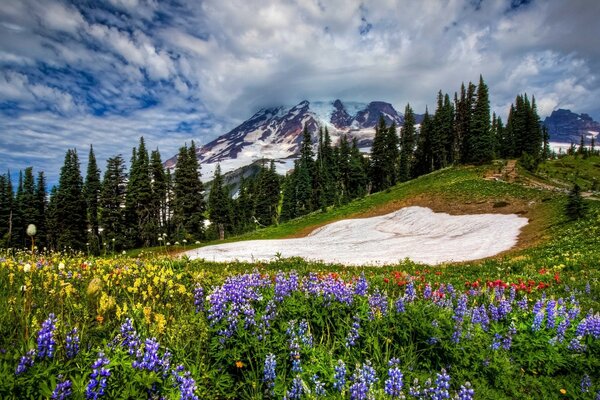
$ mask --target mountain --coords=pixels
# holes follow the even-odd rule
[[[559,109],[552,112],[550,116],[545,118],[544,123],[550,133],[550,142],[571,143],[579,144],[582,136],[588,144],[593,136],[597,142],[598,138],[600,131],[600,123],[595,121],[587,114],[577,114],[565,109]]]
[[[328,127],[334,145],[344,133],[351,138],[357,137],[360,147],[367,148],[371,146],[376,127],[381,114],[389,126],[393,121],[400,127],[403,123],[403,115],[395,110],[391,104],[380,101],[374,101],[369,103],[343,102],[339,99],[331,102],[310,102],[305,100],[292,107],[279,107],[262,109],[231,131],[198,148],[197,153],[201,165],[203,180],[212,180],[214,169],[219,162],[223,173],[229,172],[260,159],[275,159],[279,172],[285,172],[293,167],[293,162],[300,150],[304,125],[312,132],[316,133],[320,127]],[[176,155],[165,162],[166,168],[174,168],[176,161]],[[318,138],[315,133],[312,140],[316,147]]]

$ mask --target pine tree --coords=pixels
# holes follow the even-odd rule
[[[447,124],[445,120],[444,97],[439,90],[437,98],[437,107],[432,120],[431,129],[432,134],[431,138],[432,158],[433,169],[438,169],[446,167],[448,164],[449,155],[447,153],[448,131],[446,130]]]
[[[298,180],[299,162],[297,159],[294,164],[294,168],[287,176],[284,181],[283,188],[283,198],[280,219],[282,221],[287,221],[295,218],[300,215],[298,211]]]
[[[567,203],[565,207],[565,214],[569,219],[574,220],[579,219],[585,216],[587,209],[587,207],[581,195],[581,189],[578,184],[575,184],[571,191],[570,191]]]
[[[99,233],[99,223],[98,219],[99,213],[98,202],[101,188],[100,173],[100,169],[98,168],[92,144],[90,146],[87,170],[84,186],[84,195],[86,200],[87,210],[87,222],[89,233],[89,250],[94,254],[98,254],[100,242]]]
[[[336,166],[333,157],[333,151],[328,130],[326,127],[325,130],[320,129],[319,134],[319,143],[316,164],[316,184],[315,197],[313,201],[317,208],[321,208],[325,209],[335,203],[337,195],[336,191],[335,172]]]
[[[13,202],[12,217],[11,221],[12,225],[11,246],[14,247],[21,248],[26,246],[25,237],[25,225],[22,206],[23,202],[24,191],[23,172],[19,171],[18,183]]]
[[[386,157],[387,173],[385,187],[388,188],[395,185],[398,181],[398,176],[400,156],[400,139],[397,133],[397,127],[394,121],[388,129],[386,135]]]
[[[354,199],[362,197],[367,194],[368,177],[367,172],[369,164],[360,152],[357,139],[353,138],[352,146],[350,150],[349,167],[349,172],[347,185],[348,197],[350,199]]]
[[[14,202],[10,172],[4,175],[0,175],[0,247],[6,248],[11,247],[12,219],[13,206]]]
[[[76,250],[81,250],[85,248],[86,238],[86,207],[85,198],[83,194],[83,180],[81,175],[79,162],[76,150],[70,148],[66,154],[64,164],[61,170],[58,189],[56,195],[57,221],[57,228],[59,232],[57,243],[59,249],[68,248],[72,248]]]
[[[430,173],[433,169],[432,138],[432,121],[427,108],[422,121],[417,138],[417,144],[415,152],[415,162],[413,168],[412,176],[416,177]]]
[[[47,231],[45,239],[47,248],[54,250],[58,250],[58,237],[59,233],[58,228],[58,220],[57,195],[58,189],[55,185],[51,189],[49,196],[48,205],[46,210],[46,214],[45,223]]]
[[[238,197],[234,201],[234,214],[233,218],[234,222],[234,232],[238,234],[252,230],[256,226],[253,220],[254,212],[254,183],[255,179],[251,178],[245,178],[242,176],[240,183],[239,193]]]
[[[413,111],[408,103],[405,109],[403,129],[401,131],[401,144],[399,170],[399,178],[400,182],[408,181],[413,176],[411,174],[414,161],[414,155],[415,139],[416,135],[415,130],[415,119]]]
[[[156,224],[154,204],[155,204],[150,175],[149,157],[145,145],[144,137],[141,136],[137,152],[133,158],[129,176],[128,188],[126,198],[126,213],[130,231],[129,235],[132,245],[139,246],[149,246],[157,241],[158,227]]]
[[[268,169],[264,165],[259,172],[255,206],[255,216],[260,224],[266,226],[277,223],[278,219],[278,210],[280,198],[280,183],[275,168],[274,160],[272,160]]]
[[[177,238],[201,239],[204,234],[204,213],[206,209],[204,198],[204,188],[200,178],[199,166],[196,153],[196,148],[193,140],[190,147],[185,146],[181,148],[179,152],[173,182],[173,222]]]
[[[295,191],[296,204],[295,209],[297,215],[303,215],[313,211],[315,208],[314,200],[315,182],[315,165],[314,156],[312,148],[312,136],[305,125],[303,133],[303,138],[300,156],[297,166],[297,173],[295,179],[296,186]]]
[[[150,172],[152,187],[153,198],[152,199],[152,216],[154,220],[154,224],[160,232],[164,233],[167,229],[168,219],[168,188],[167,175],[163,166],[160,153],[158,149],[151,152],[150,161]]]
[[[208,212],[211,223],[216,229],[220,240],[224,239],[226,233],[231,232],[232,226],[232,213],[229,194],[227,188],[225,188],[221,171],[220,165],[218,164],[215,170],[214,176],[208,199]]]
[[[477,99],[474,106],[471,124],[471,140],[469,152],[470,156],[468,162],[479,164],[490,162],[494,158],[493,149],[493,140],[490,123],[490,109],[487,86],[484,82],[481,75],[477,89]]]
[[[389,171],[393,166],[389,164],[389,152],[387,151],[388,141],[388,129],[385,122],[385,120],[382,115],[375,130],[375,134],[371,151],[370,165],[369,170],[369,177],[372,187],[372,192],[377,192],[389,187]]]
[[[20,197],[20,203],[19,205],[22,218],[21,222],[26,229],[29,224],[37,225],[39,218],[40,219],[35,187],[35,183],[32,166],[25,169],[23,183],[22,193]]]
[[[46,179],[43,171],[39,171],[36,184],[36,195],[35,193],[36,200],[37,216],[36,225],[37,229],[36,240],[37,246],[41,248],[47,245],[46,213],[47,205]]]
[[[102,228],[102,239],[105,249],[110,246],[114,250],[119,250],[125,247],[127,243],[125,236],[126,227],[124,223],[124,210],[127,181],[127,176],[125,172],[125,163],[121,155],[117,155],[108,159],[102,182],[102,185],[99,199],[100,217],[100,224]]]

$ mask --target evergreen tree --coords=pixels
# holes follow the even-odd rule
[[[407,181],[412,178],[411,174],[414,161],[414,155],[415,139],[416,135],[415,130],[415,119],[413,111],[408,103],[405,109],[403,129],[401,131],[401,144],[399,170],[399,179],[401,183]]]
[[[387,167],[386,188],[393,186],[398,182],[398,176],[400,157],[400,139],[397,133],[397,127],[394,121],[388,129],[386,136],[386,161]]]
[[[295,179],[296,188],[295,193],[296,204],[295,209],[297,215],[303,215],[313,211],[315,209],[315,205],[313,201],[315,188],[315,165],[314,156],[312,148],[312,136],[305,125],[303,133],[303,138],[300,156],[297,166],[297,173]]]
[[[173,182],[173,219],[175,231],[178,238],[202,239],[204,232],[204,214],[206,207],[204,199],[204,188],[200,178],[199,166],[196,153],[196,148],[193,140],[190,147],[185,146],[180,149],[178,156]]]
[[[255,208],[255,216],[259,223],[265,226],[278,223],[278,210],[280,198],[280,184],[276,171],[273,159],[270,163],[269,169],[263,166],[258,176],[258,181]]]
[[[132,158],[132,163],[130,171],[126,199],[126,213],[130,231],[129,235],[132,245],[139,246],[149,246],[156,242],[158,233],[158,228],[155,216],[155,201],[151,183],[149,157],[145,145],[144,138],[141,136],[136,156]]]
[[[477,93],[477,86],[470,82],[469,82],[466,93],[463,98],[462,90],[461,93],[461,101],[460,110],[457,111],[457,124],[462,136],[460,144],[460,161],[463,163],[470,163],[472,159],[471,150],[477,145],[473,143],[473,133],[471,130],[473,123],[473,110],[476,103]]]
[[[314,208],[325,208],[334,204],[337,198],[335,177],[336,173],[335,171],[336,167],[333,157],[333,151],[328,130],[326,127],[325,130],[320,129],[319,134],[319,144],[316,162],[316,185],[314,204],[318,205]]]
[[[29,224],[37,225],[40,219],[39,210],[37,201],[34,176],[32,167],[26,167],[24,174],[22,193],[20,196],[20,202],[19,206],[20,208],[21,222],[25,230]],[[26,243],[30,239],[25,236]]]
[[[570,192],[567,203],[565,207],[565,213],[568,218],[572,220],[580,219],[586,215],[587,207],[581,195],[581,189],[576,183]]]
[[[419,131],[415,153],[415,161],[412,174],[415,177],[427,174],[433,170],[432,138],[433,133],[432,130],[432,121],[427,108],[426,109]]]
[[[251,230],[256,226],[253,220],[254,214],[254,184],[255,179],[251,178],[245,178],[242,176],[240,183],[239,193],[238,197],[234,201],[234,232],[240,234]]]
[[[224,239],[226,233],[231,232],[232,226],[232,213],[229,195],[227,189],[224,185],[223,178],[221,174],[221,169],[219,163],[215,170],[214,176],[208,199],[208,208],[209,218],[212,224],[216,229],[219,239]]]
[[[100,242],[99,233],[99,223],[98,219],[99,213],[98,202],[101,188],[100,173],[92,146],[90,145],[87,170],[84,186],[84,195],[86,200],[87,210],[87,222],[89,234],[90,251],[94,254],[98,254]]]
[[[47,245],[46,236],[47,238],[46,220],[47,198],[46,185],[46,181],[45,176],[43,171],[39,171],[36,184],[36,196],[37,219],[35,224],[37,228],[36,241],[38,247],[42,248]]]
[[[114,250],[119,250],[123,248],[128,244],[125,237],[124,210],[127,181],[127,176],[125,172],[125,163],[121,155],[117,155],[108,159],[105,172],[103,177],[101,190],[99,199],[100,217],[100,224],[102,227],[102,238],[105,248],[109,246]]]
[[[493,139],[490,125],[490,109],[487,86],[484,82],[481,75],[477,89],[477,97],[473,111],[471,123],[471,136],[468,162],[479,164],[489,162],[494,158],[493,149]]]
[[[287,221],[295,218],[300,215],[297,208],[298,206],[298,180],[299,162],[297,159],[294,164],[294,169],[287,176],[284,181],[283,188],[283,198],[280,219],[283,221]]]
[[[152,202],[152,216],[154,220],[154,225],[158,228],[160,232],[165,232],[168,222],[168,203],[167,199],[168,189],[167,175],[163,166],[160,153],[158,149],[151,152],[150,161],[150,173],[152,185],[152,191],[153,195]]]
[[[55,185],[51,189],[49,196],[48,205],[46,211],[45,226],[46,224],[46,235],[45,239],[47,248],[53,250],[58,250],[58,238],[59,234],[58,227],[58,218],[57,197],[58,189]]]
[[[437,106],[436,111],[433,117],[432,126],[432,141],[431,139],[432,157],[433,169],[438,169],[446,167],[449,164],[451,157],[448,153],[448,144],[452,133],[451,124],[447,119],[448,115],[447,105],[444,105],[445,97],[440,90],[437,97]]]
[[[347,184],[348,198],[353,199],[359,198],[364,196],[367,194],[368,174],[367,176],[368,165],[369,165],[367,161],[360,152],[357,139],[353,137],[352,146],[350,150],[349,167],[348,180]]]
[[[83,179],[80,172],[80,167],[76,149],[69,149],[66,154],[64,164],[61,170],[58,189],[56,194],[57,224],[57,228],[59,233],[57,243],[59,249],[68,248],[72,248],[76,250],[81,250],[85,248],[86,238],[86,205],[85,198],[83,194]]]
[[[25,231],[26,227],[24,222],[23,209],[24,186],[23,177],[23,172],[19,170],[19,175],[17,189],[14,197],[12,213],[12,220],[11,218],[12,225],[11,246],[19,248],[26,247],[25,237],[26,237]]]
[[[339,176],[339,182],[340,198],[341,202],[345,204],[351,200],[349,192],[350,162],[350,144],[347,135],[341,135],[340,142],[338,147],[337,168]]]
[[[6,248],[11,247],[12,221],[14,202],[12,185],[11,181],[10,172],[4,175],[0,175],[0,247]]]

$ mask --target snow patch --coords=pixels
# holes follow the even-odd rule
[[[275,259],[278,255],[285,257],[300,257],[311,260],[318,260],[328,263],[338,263],[348,265],[382,265],[396,263],[406,258],[422,263],[434,265],[445,262],[456,262],[472,260],[493,256],[516,245],[520,230],[528,223],[527,219],[516,215],[492,214],[465,215],[455,216],[443,213],[435,213],[428,208],[418,207],[408,207],[386,215],[369,218],[344,220],[335,222],[315,230],[305,238],[291,239],[246,241],[209,246],[184,253],[191,258],[201,258],[209,261],[228,262],[235,260],[244,261],[266,261]]]

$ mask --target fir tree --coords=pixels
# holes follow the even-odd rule
[[[47,245],[46,239],[47,235],[46,222],[47,197],[46,186],[46,181],[45,176],[43,171],[39,171],[36,184],[36,191],[35,198],[36,196],[37,219],[35,224],[37,228],[36,241],[39,248],[43,247]]]
[[[393,186],[398,182],[398,176],[400,156],[400,139],[397,133],[397,127],[394,121],[388,129],[386,135],[386,157],[387,171],[385,183],[386,188]]]
[[[225,233],[231,232],[232,224],[232,214],[230,200],[228,192],[224,185],[223,178],[221,174],[221,169],[219,163],[215,170],[214,176],[208,199],[208,208],[209,218],[213,226],[215,226],[218,234],[218,238],[222,240],[225,236]]]
[[[298,178],[299,162],[295,160],[294,169],[287,176],[284,181],[283,188],[283,198],[280,217],[281,221],[287,221],[299,216],[298,208],[298,198],[297,194],[298,188]]]
[[[468,162],[479,164],[489,162],[494,158],[493,149],[493,139],[490,127],[490,109],[487,86],[484,82],[481,75],[477,89],[477,97],[473,111],[471,123],[471,136]]]
[[[168,203],[167,199],[168,189],[167,175],[163,166],[160,153],[158,149],[151,152],[150,161],[150,172],[152,187],[153,198],[152,199],[152,216],[154,220],[154,224],[161,232],[165,232],[168,222]]]
[[[87,210],[87,222],[89,233],[89,241],[90,245],[89,249],[96,255],[99,251],[100,242],[99,237],[99,223],[98,218],[99,214],[98,201],[101,189],[100,170],[97,165],[95,156],[92,145],[90,147],[87,170],[84,186],[84,195],[86,200]]]
[[[128,244],[125,238],[124,211],[127,181],[127,176],[125,172],[125,163],[122,156],[118,155],[108,159],[102,182],[102,185],[99,199],[100,217],[100,224],[102,227],[102,240],[106,249],[109,245],[114,250],[120,250]]]
[[[360,152],[357,139],[353,138],[352,146],[350,150],[349,169],[348,181],[347,183],[348,199],[355,199],[365,196],[367,194],[368,174],[367,176],[368,163],[367,161]]]
[[[260,224],[266,226],[277,223],[278,219],[278,210],[280,198],[280,184],[276,171],[273,159],[270,163],[269,169],[263,166],[258,176],[257,183],[258,181],[255,206],[255,216]]]
[[[574,220],[579,219],[585,216],[587,209],[587,207],[581,195],[581,190],[578,184],[575,184],[569,194],[568,200],[565,209],[565,214],[569,219]]]
[[[427,174],[433,170],[432,138],[432,121],[427,108],[426,109],[419,131],[415,153],[415,161],[412,174],[415,177]]]
[[[59,249],[68,248],[72,248],[76,250],[81,250],[85,248],[86,238],[86,205],[85,198],[83,194],[83,180],[81,175],[79,162],[76,150],[70,148],[66,154],[64,164],[61,170],[58,189],[56,194],[57,228],[59,233],[57,243]]]
[[[6,248],[11,247],[12,221],[14,202],[10,171],[4,175],[0,175],[0,247]]]
[[[190,147],[185,146],[180,149],[178,156],[173,182],[173,219],[175,231],[178,238],[182,238],[201,239],[204,234],[204,214],[206,207],[204,199],[204,188],[200,178],[199,166],[196,153],[196,148],[193,140]]]
[[[314,204],[323,209],[334,204],[337,198],[335,176],[336,175],[335,168],[336,166],[333,157],[333,151],[329,134],[327,127],[324,131],[320,128],[319,135],[319,144],[316,162],[316,187]]]
[[[369,170],[369,176],[372,187],[372,191],[375,192],[383,190],[390,186],[390,177],[389,172],[394,166],[390,164],[389,156],[390,152],[386,151],[389,144],[388,135],[388,129],[385,122],[385,120],[382,115],[375,130],[375,134],[371,151],[370,165]]]
[[[126,213],[130,231],[129,236],[132,244],[138,246],[149,246],[157,241],[158,229],[157,222],[155,216],[155,200],[151,185],[149,158],[145,145],[144,138],[141,137],[135,157],[132,157],[132,163],[130,171],[126,200]]]
[[[13,205],[11,222],[12,226],[11,242],[11,246],[19,248],[26,246],[25,239],[25,231],[26,227],[24,222],[23,209],[24,186],[23,177],[23,172],[19,171],[18,183],[14,198]]]
[[[239,234],[253,229],[256,226],[253,220],[254,212],[254,183],[255,179],[251,178],[245,178],[242,176],[240,183],[238,198],[234,200],[234,231]]]
[[[399,170],[399,178],[400,182],[408,181],[413,176],[411,176],[413,161],[415,142],[415,119],[413,111],[408,103],[405,109],[403,129],[401,131],[401,144]]]
[[[58,228],[58,220],[57,195],[58,189],[55,185],[51,189],[49,196],[48,205],[46,210],[46,214],[45,223],[47,232],[45,239],[47,248],[54,250],[58,250],[58,237],[59,233]]]
[[[296,190],[295,188],[296,207],[295,207],[297,215],[303,215],[313,211],[315,208],[314,202],[315,180],[315,167],[314,156],[312,148],[312,140],[311,135],[306,126],[303,132],[303,138],[299,162],[297,165],[297,173],[295,178]]]

